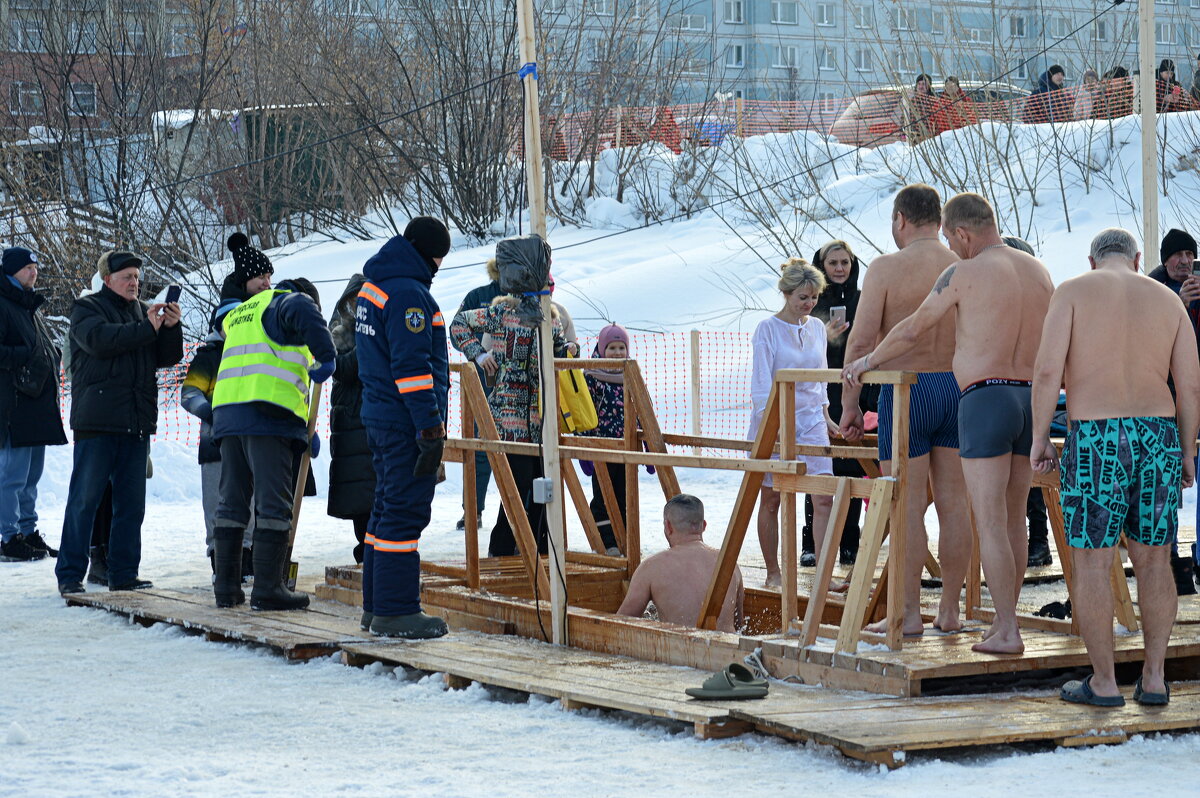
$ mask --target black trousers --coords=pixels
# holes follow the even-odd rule
[[[850,500],[849,508],[839,549],[857,553],[861,534],[860,523],[863,501],[857,498]],[[814,509],[810,496],[805,495],[805,524],[802,531],[802,551],[814,551],[814,541],[812,529]],[[836,458],[833,461],[833,472],[835,476],[856,477],[865,477],[865,472],[857,460]]]
[[[533,502],[532,489],[534,480],[543,476],[542,463],[540,457],[510,454],[506,456],[512,471],[518,494],[527,514],[536,540],[539,553],[545,554],[547,550],[548,529],[545,509],[545,505]],[[520,553],[510,524],[502,504],[499,510],[496,522],[491,533],[488,552],[488,556],[510,556]]]

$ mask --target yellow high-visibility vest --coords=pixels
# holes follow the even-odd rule
[[[308,369],[313,359],[307,346],[283,346],[271,340],[263,328],[262,317],[271,299],[288,291],[262,291],[227,313],[223,321],[226,339],[212,400],[212,407],[252,402],[266,402],[289,410],[307,423],[310,381]]]

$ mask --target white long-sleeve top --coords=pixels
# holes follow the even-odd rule
[[[827,336],[824,324],[815,317],[809,315],[801,325],[790,324],[772,315],[758,324],[752,338],[753,362],[751,385],[752,413],[748,437],[752,440],[756,437],[774,379],[775,372],[780,369],[827,369]],[[796,430],[799,435],[824,420],[824,408],[829,404],[826,384],[818,382],[797,382],[795,386],[796,398]]]

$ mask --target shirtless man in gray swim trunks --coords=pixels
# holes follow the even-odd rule
[[[962,394],[959,407],[960,457],[980,539],[981,560],[996,614],[990,629],[973,649],[984,653],[1016,654],[1024,651],[1016,616],[1016,606],[1027,560],[1025,504],[1032,478],[1029,458],[1032,422],[1029,396],[1035,361],[1054,284],[1041,261],[1007,245],[1000,239],[991,205],[979,194],[963,193],[952,198],[943,209],[942,228],[948,244],[963,259],[945,270],[931,293],[912,316],[898,324],[868,357],[847,365],[842,376],[852,383],[873,363],[887,362],[906,351],[948,314],[954,311],[957,325],[953,370]]]

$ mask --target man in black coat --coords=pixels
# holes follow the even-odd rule
[[[153,585],[138,578],[141,550],[141,528],[145,506],[146,468],[150,438],[156,431],[158,412],[157,369],[179,364],[184,352],[179,308],[176,303],[147,305],[138,299],[141,260],[131,252],[107,251],[99,258],[98,271],[105,285],[100,291],[76,300],[71,315],[72,403],[70,421],[75,437],[74,458],[59,558],[56,570],[60,594],[82,593],[93,521],[106,485],[112,482],[113,510],[108,552],[108,581],[110,590],[144,589]]]
[[[38,274],[37,258],[33,252],[20,246],[4,249],[1,259],[3,275],[0,279],[0,540],[0,557],[8,561],[27,561],[56,556],[58,552],[48,546],[36,528],[37,518],[36,508],[37,486],[43,471],[45,446],[66,444],[58,404],[60,353],[38,311],[46,298],[33,290]]]

